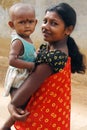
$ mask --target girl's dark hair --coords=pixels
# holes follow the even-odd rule
[[[85,73],[85,69],[86,69],[85,65],[83,61],[83,56],[80,52],[78,47],[75,42],[74,39],[69,36],[68,35],[68,39],[67,44],[69,52],[69,56],[71,57],[71,72],[73,73],[77,72],[78,73]],[[73,26],[74,29],[76,22],[76,13],[74,9],[69,5],[66,3],[61,3],[59,4],[58,5],[47,9],[46,12],[49,11],[56,12],[60,18],[64,21],[65,25],[65,27]]]
[[[85,69],[86,69],[84,62],[84,58],[83,60],[84,57],[80,52],[78,47],[75,42],[73,38],[69,36],[68,39],[67,43],[69,52],[69,56],[71,57],[71,72],[73,73],[77,72],[78,73],[85,73]]]

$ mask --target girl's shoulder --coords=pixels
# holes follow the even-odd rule
[[[48,44],[44,43],[40,45],[39,49],[42,50],[47,49],[47,45]]]
[[[65,65],[67,61],[68,57],[65,53],[59,50],[52,50],[48,51],[47,48],[47,44],[42,44],[40,47],[40,52],[37,57],[37,62],[36,60],[37,64],[45,63],[49,65],[49,67],[50,65],[54,73],[59,71],[64,68]]]
[[[54,51],[49,51],[47,54],[47,62],[52,68],[54,73],[59,71],[64,68],[65,65],[67,61],[68,57],[65,53],[59,50],[52,50]]]

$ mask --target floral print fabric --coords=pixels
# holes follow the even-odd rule
[[[54,74],[45,80],[44,82],[32,97],[28,104],[26,108],[30,113],[30,114],[27,119],[23,122],[16,122],[15,125],[16,130],[70,130],[70,120],[71,100],[71,76],[70,59],[69,57],[64,68],[59,72]]]
[[[38,65],[42,63],[46,63],[50,66],[53,71],[53,73],[55,73],[59,71],[64,68],[66,62],[68,57],[67,56],[67,55],[59,50],[51,50],[49,51],[47,44],[42,44],[40,47],[39,53],[36,59],[36,65]]]

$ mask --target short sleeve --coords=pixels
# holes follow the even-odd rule
[[[37,56],[36,61],[36,65],[38,65],[42,63],[46,63],[47,64],[52,68],[54,74],[55,73],[61,71],[64,67],[68,58],[68,56],[63,52],[59,50],[47,51],[46,45],[43,45],[40,47],[40,51],[38,55]]]
[[[47,53],[46,58],[47,62],[46,60],[47,64],[49,64],[50,65],[54,73],[61,71],[64,67],[66,63],[67,59],[68,58],[66,54],[60,51],[56,50],[57,51],[51,51]]]

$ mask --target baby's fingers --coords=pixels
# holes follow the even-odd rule
[[[15,121],[17,120],[21,120],[21,121],[26,119],[27,117],[30,113],[21,109],[22,108],[16,108],[13,104],[9,104],[8,107],[10,113],[12,117]]]
[[[22,114],[24,113],[20,114],[17,112],[15,113],[14,111],[13,116],[14,120],[24,121],[27,117],[29,114],[29,112],[24,112],[26,113]]]

